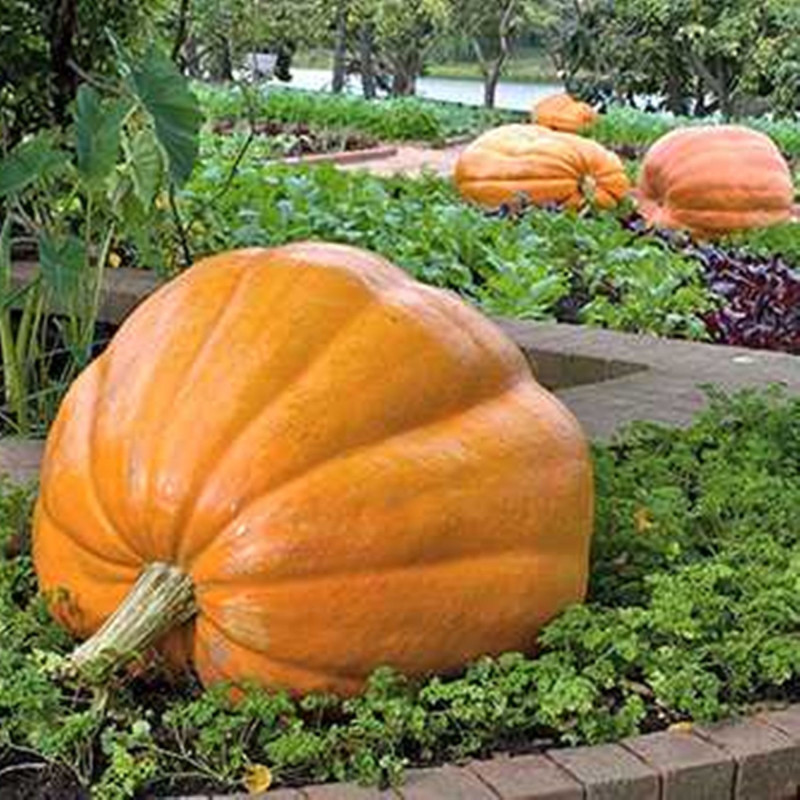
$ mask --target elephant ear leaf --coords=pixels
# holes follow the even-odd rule
[[[129,79],[134,92],[153,120],[156,136],[166,155],[169,175],[177,185],[182,185],[190,177],[199,149],[199,131],[203,116],[197,98],[191,91],[185,78],[166,55],[153,46],[141,61],[129,65]]]
[[[145,209],[150,207],[161,184],[163,171],[162,154],[157,141],[152,131],[148,129],[138,132],[131,144],[131,150],[133,169],[133,181],[136,195]]]
[[[116,163],[120,147],[120,131],[122,123],[132,104],[130,100],[120,99],[101,101],[99,93],[92,87],[84,83],[77,92],[75,120],[77,145],[77,166],[79,172],[88,185],[96,187],[107,178]]]
[[[4,158],[0,162],[0,198],[9,195],[19,193],[35,182],[55,176],[67,166],[68,155],[65,151],[58,149],[52,135],[48,132],[44,132],[20,143]]]

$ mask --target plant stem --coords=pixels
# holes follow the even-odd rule
[[[84,322],[84,340],[82,344],[82,349],[86,362],[90,361],[95,330],[100,311],[102,299],[104,274],[109,254],[115,233],[115,224],[112,220],[107,229],[98,258],[92,290],[92,299],[87,318]]]
[[[163,633],[187,621],[196,613],[193,582],[189,576],[173,565],[159,562],[147,565],[126,597],[98,631],[76,649],[69,658],[70,665],[79,671],[90,674],[92,678],[101,681],[118,667],[147,650]]]
[[[168,193],[169,204],[176,230],[178,234],[184,261],[184,267],[189,268],[192,263],[192,256],[188,241],[187,232],[180,215],[175,196],[175,185],[171,180]]]

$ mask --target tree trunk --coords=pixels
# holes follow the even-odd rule
[[[175,38],[173,44],[171,55],[171,59],[175,63],[183,70],[185,69],[185,61],[181,57],[181,52],[188,35],[188,23],[190,0],[180,0]]]
[[[50,50],[54,89],[53,90],[53,110],[56,121],[63,125],[67,119],[67,107],[76,95],[78,83],[78,75],[70,68],[69,63],[73,57],[74,38],[77,26],[77,0],[59,0],[54,5],[51,20]]]
[[[377,88],[375,72],[374,49],[374,33],[371,25],[366,24],[361,26],[359,33],[359,58],[363,90],[363,94],[366,99],[374,99],[377,94]]]
[[[202,70],[200,66],[200,55],[198,51],[197,42],[193,36],[189,35],[186,40],[183,50],[183,58],[186,74],[193,78],[202,78]]]
[[[421,58],[414,54],[405,54],[405,56],[401,55],[398,59],[390,59],[392,79],[391,90],[391,94],[396,97],[411,96],[415,94],[416,86],[416,79],[421,67]]]
[[[409,96],[413,95],[415,91],[415,77],[408,71],[404,68],[400,68],[393,71],[392,82],[392,95],[396,97]]]
[[[220,36],[220,47],[217,79],[223,81],[229,81],[233,80],[233,66],[230,42],[226,35]]]
[[[472,41],[474,51],[479,61],[484,78],[484,104],[486,108],[494,108],[495,104],[497,86],[501,75],[504,64],[509,55],[510,49],[509,35],[511,30],[513,14],[516,8],[517,0],[507,0],[498,24],[497,32],[498,36],[499,53],[495,59],[487,58],[478,35],[473,36]]]
[[[495,106],[497,85],[498,85],[501,73],[502,63],[497,60],[486,74],[484,80],[484,106],[489,109],[493,109]]]
[[[332,89],[333,93],[341,93],[345,86],[346,81],[347,27],[347,4],[346,0],[340,0],[337,6],[336,15],[336,28],[333,66]]]

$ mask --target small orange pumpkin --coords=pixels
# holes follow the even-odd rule
[[[576,133],[596,120],[598,116],[598,112],[585,102],[576,100],[568,94],[562,93],[543,98],[534,105],[531,112],[531,122],[560,132]]]
[[[561,204],[571,208],[579,208],[591,199],[602,207],[614,207],[631,187],[619,157],[596,142],[576,135],[558,133],[535,125],[513,124],[492,129],[480,136],[461,153],[456,163],[454,176],[457,187],[463,196],[482,205],[493,208],[505,203],[513,203],[520,194],[536,205]]]
[[[653,225],[671,228],[684,228],[701,235],[713,235],[741,229],[767,226],[788,220],[792,213],[793,191],[791,172],[779,150],[768,136],[746,127],[730,125],[679,128],[660,138],[648,151],[643,162],[636,194],[642,216]]]
[[[248,679],[301,692],[318,689],[355,693],[376,666],[388,664],[413,675],[451,670],[482,654],[530,648],[541,625],[585,593],[593,498],[591,470],[585,439],[571,414],[534,380],[523,356],[499,329],[452,294],[421,285],[383,259],[352,247],[300,242],[271,250],[251,249],[222,254],[200,262],[145,301],[70,389],[48,438],[35,520],[34,560],[42,589],[50,594],[55,614],[80,637],[100,631],[73,654],[74,666],[111,662],[112,653],[145,652],[153,641],[178,664],[192,661],[204,683]]]

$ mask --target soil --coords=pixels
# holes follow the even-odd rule
[[[87,800],[90,794],[81,787],[75,775],[63,766],[49,764],[45,761],[29,754],[13,750],[0,757],[0,800]]]

